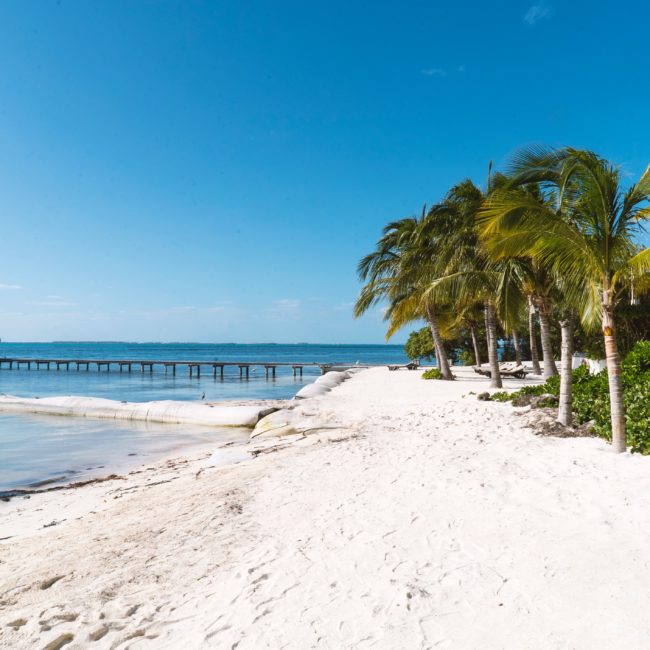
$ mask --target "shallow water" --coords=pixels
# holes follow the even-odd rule
[[[120,422],[67,417],[0,414],[0,491],[50,479],[77,480],[89,475],[105,474],[155,460],[179,447],[213,441],[217,444],[238,437],[245,440],[249,432],[191,426]],[[278,368],[276,378],[266,380],[263,368],[251,368],[250,381],[240,380],[238,368],[227,368],[224,380],[216,379],[205,369],[200,379],[190,378],[186,367],[179,367],[175,377],[158,367],[151,374],[134,367],[132,373],[91,369],[77,371],[74,367],[70,370],[0,369],[0,393],[26,397],[66,395],[95,396],[127,401],[176,400],[213,400],[290,399],[304,385],[313,381],[320,373],[320,368],[305,368],[303,377],[293,377],[291,368]],[[288,345],[188,344],[74,343],[0,343],[0,357],[23,358],[167,360],[188,361],[297,362],[382,364],[407,362],[402,346],[376,345]]]
[[[53,484],[81,480],[89,477],[129,470],[141,465],[152,462],[174,451],[192,446],[214,444],[215,447],[232,441],[245,442],[251,431],[241,428],[221,428],[136,422],[125,423],[76,417],[0,414],[0,492],[47,481]]]

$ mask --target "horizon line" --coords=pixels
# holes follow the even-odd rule
[[[264,342],[221,342],[199,341],[165,341],[111,340],[78,340],[74,339],[66,340],[13,340],[9,341],[0,339],[0,345],[5,344],[119,344],[142,345],[230,345],[252,346],[257,345],[298,346],[302,345],[339,346],[403,346],[403,343],[371,343],[349,342],[324,343],[312,342],[294,342],[284,343],[268,341]]]

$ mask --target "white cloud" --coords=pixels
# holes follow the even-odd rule
[[[523,18],[524,22],[531,26],[535,24],[540,20],[546,17],[550,14],[550,7],[544,3],[540,3],[531,6],[526,13]]]
[[[23,288],[19,285],[15,284],[8,284],[0,283],[0,290],[19,290]]]
[[[272,302],[270,307],[265,310],[266,314],[270,319],[275,321],[290,320],[296,320],[299,318],[302,305],[302,301],[298,299],[280,299],[272,301]]]
[[[47,307],[68,307],[75,306],[77,303],[60,300],[46,300],[44,301],[32,301],[31,304],[36,306]]]
[[[302,301],[298,299],[281,299],[273,301],[273,305],[280,308],[292,309],[296,309],[300,307],[302,303]]]
[[[427,68],[427,69],[420,70],[422,74],[428,76],[439,76],[444,77],[447,73],[445,69],[443,68]]]

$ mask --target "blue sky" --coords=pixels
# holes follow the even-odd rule
[[[490,158],[499,166],[517,146],[536,142],[592,148],[618,163],[634,179],[650,161],[650,71],[647,52],[649,10],[640,2],[349,3],[262,2],[5,0],[0,5],[0,336],[4,340],[72,339],[318,342],[383,342],[384,329],[379,311],[355,322],[350,307],[357,294],[356,261],[372,247],[384,222],[416,213],[464,176],[483,183]]]

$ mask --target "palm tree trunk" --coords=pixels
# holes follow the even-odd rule
[[[530,297],[529,298],[529,342],[531,355],[531,359],[533,370],[533,374],[541,375],[541,370],[539,362],[539,357],[537,345],[536,332],[534,316],[534,306]]]
[[[561,352],[561,365],[560,388],[558,417],[558,421],[565,426],[572,426],[572,387],[573,379],[572,370],[573,348],[573,323],[569,317],[560,321],[562,341]]]
[[[451,371],[441,335],[440,334],[433,308],[427,306],[427,318],[436,350],[436,358],[438,367],[442,374],[444,379],[451,380],[454,378]]]
[[[615,333],[614,314],[614,309],[610,299],[611,294],[608,286],[603,292],[603,316],[602,325],[608,374],[612,435],[612,447],[615,452],[620,453],[626,451],[626,431],[621,374],[621,366]]]
[[[481,366],[481,361],[478,343],[476,327],[475,325],[471,325],[470,328],[475,358],[475,363],[477,366]]]
[[[502,381],[499,367],[497,341],[496,320],[494,305],[489,302],[485,303],[485,314],[486,332],[488,348],[488,354],[491,376],[491,382],[490,387],[495,388],[502,388]]]
[[[517,332],[514,329],[512,333],[515,353],[515,358],[517,365],[521,365],[522,363],[520,344]]]
[[[548,313],[542,306],[539,311],[542,350],[544,365],[544,371],[543,375],[545,379],[558,374],[558,371],[553,356],[550,329],[550,321]]]

